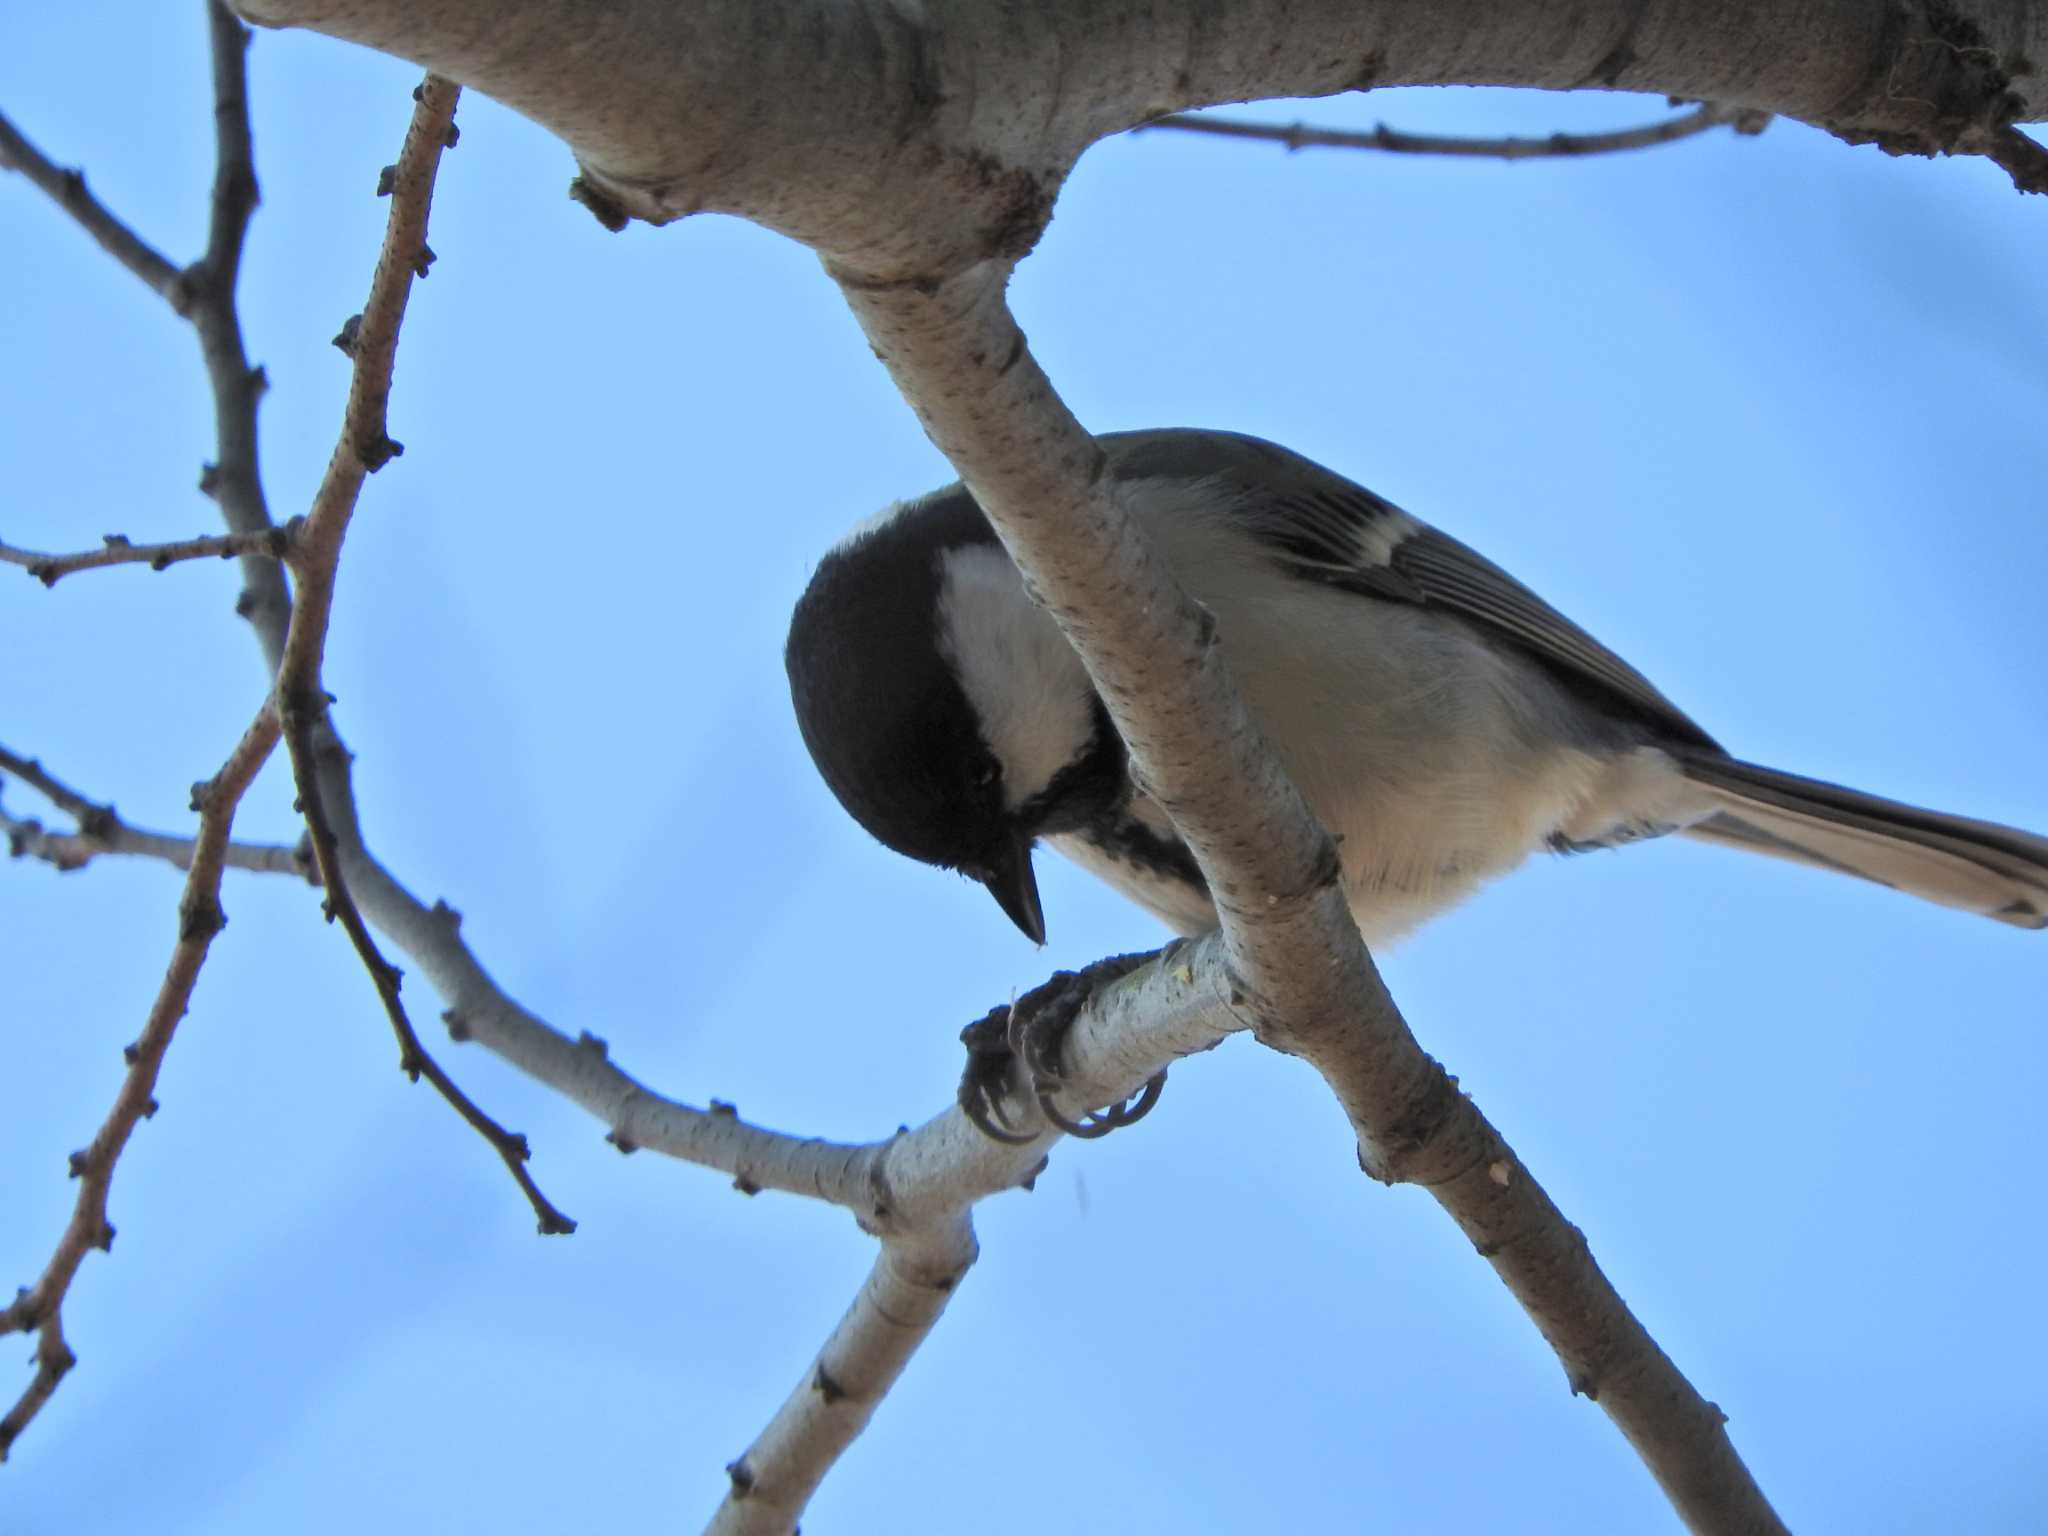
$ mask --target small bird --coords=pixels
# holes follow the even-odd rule
[[[1252,718],[1338,846],[1346,898],[1365,940],[1377,946],[1412,929],[1543,847],[1568,854],[1672,833],[1846,873],[2026,929],[2048,927],[2048,838],[1904,804],[1734,759],[1639,673],[1482,556],[1339,475],[1271,442],[1212,430],[1165,429],[1101,436],[1107,479],[1187,592],[1215,617],[1217,640]],[[1133,784],[1125,746],[1075,651],[1038,605],[968,491],[958,483],[883,511],[826,554],[795,610],[785,655],[798,724],[818,770],[850,815],[890,849],[977,879],[1027,938],[1043,944],[1046,927],[1030,855],[1042,840],[1189,936],[1218,925],[1200,868],[1163,811]]]

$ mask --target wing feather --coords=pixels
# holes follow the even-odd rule
[[[1121,478],[1174,478],[1219,481],[1231,490],[1244,523],[1282,565],[1301,577],[1378,600],[1406,602],[1451,614],[1518,647],[1575,690],[1588,691],[1690,743],[1718,752],[1718,744],[1631,666],[1491,561],[1371,492],[1284,448],[1258,439],[1214,431],[1168,430],[1110,435],[1102,439],[1112,472]]]

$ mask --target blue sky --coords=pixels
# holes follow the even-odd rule
[[[1085,423],[1230,427],[1286,441],[1477,545],[1625,654],[1738,754],[1920,802],[2048,831],[2048,704],[2038,616],[2048,545],[2047,212],[1982,163],[1897,161],[1784,124],[1601,161],[1508,165],[1303,153],[1152,133],[1091,151],[1014,289],[1031,342]],[[1048,856],[1041,866],[1052,945],[1034,953],[978,890],[873,846],[818,783],[793,731],[779,657],[784,623],[818,553],[874,506],[950,479],[807,251],[727,218],[609,236],[565,197],[567,149],[474,95],[433,210],[434,275],[413,296],[390,418],[406,455],[371,482],[345,557],[328,671],[375,846],[422,897],[446,897],[496,977],[558,1027],[604,1034],[625,1067],[682,1099],[724,1098],[774,1127],[863,1140],[936,1112],[953,1092],[959,1025],[1059,966],[1160,941],[1151,922]],[[535,1175],[581,1230],[545,1243],[493,1157],[424,1089],[406,1085],[368,983],[306,888],[237,876],[223,934],[114,1189],[115,1252],[88,1258],[66,1312],[79,1367],[0,1473],[0,1526],[32,1533],[559,1529],[631,1519],[691,1529],[852,1294],[871,1252],[845,1215],[604,1146],[598,1126],[474,1048],[439,1045],[460,1080],[535,1144]],[[1383,959],[1411,1021],[1572,1216],[1637,1312],[1707,1396],[1794,1527],[1875,1532],[2039,1529],[2048,1348],[2036,1189],[2048,941],[1823,875],[1676,842],[1529,867]],[[1655,1531],[1674,1527],[1650,1481],[1427,1196],[1360,1180],[1341,1116],[1307,1070],[1240,1040],[1183,1067],[1142,1129],[1057,1151],[1038,1189],[982,1208],[983,1262],[806,1520],[811,1531],[1035,1533],[1074,1515],[1124,1530]],[[47,549],[210,529],[195,479],[212,440],[195,345],[165,309],[15,178],[0,187],[13,300],[0,308],[0,534]],[[0,738],[146,825],[174,829],[256,706],[263,680],[225,568],[0,585]],[[244,278],[251,353],[270,370],[263,456],[278,515],[302,508],[333,443],[347,372],[327,339],[361,305],[415,70],[319,38],[261,33],[250,57],[263,194]],[[8,1069],[0,1075],[0,1281],[32,1278],[69,1210],[64,1160],[101,1118],[174,936],[175,872],[106,860],[80,875],[0,868]],[[202,243],[211,148],[199,7],[28,8],[0,58],[0,109],[180,260]],[[1651,99],[1393,91],[1270,115],[1421,130],[1546,132],[1654,117]],[[290,840],[289,786],[273,766],[244,809],[245,836]]]

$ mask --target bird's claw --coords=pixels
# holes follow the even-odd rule
[[[958,1103],[971,1122],[988,1138],[1004,1144],[1021,1145],[1037,1139],[1035,1133],[1023,1133],[1010,1129],[1001,1107],[1014,1058],[1008,1036],[1011,1007],[1002,1005],[963,1029],[960,1036],[969,1056],[958,1089]]]
[[[1021,1065],[1032,1096],[1048,1123],[1069,1136],[1093,1139],[1135,1122],[1151,1110],[1164,1090],[1165,1070],[1153,1076],[1130,1098],[1077,1120],[1066,1117],[1052,1101],[1063,1080],[1058,1057],[1072,1024],[1096,988],[1129,973],[1153,957],[1142,954],[1100,960],[1078,972],[1060,972],[1006,1008],[997,1008],[961,1032],[970,1057],[958,1093],[963,1111],[984,1134],[1005,1144],[1024,1144],[1036,1136],[1014,1130],[1000,1107],[1013,1062]]]

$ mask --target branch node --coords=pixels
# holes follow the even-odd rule
[[[583,176],[579,175],[569,183],[568,194],[571,199],[583,205],[604,228],[613,233],[623,232],[629,221],[629,216],[623,206]]]
[[[613,1129],[605,1134],[604,1140],[613,1146],[622,1155],[631,1155],[639,1150],[638,1145],[617,1131]]]
[[[374,194],[379,198],[391,196],[396,189],[398,173],[398,167],[395,163],[385,165],[380,169]]]
[[[344,321],[339,331],[332,340],[332,344],[346,356],[353,358],[356,354],[356,347],[363,320],[363,315],[359,311]]]
[[[467,1019],[456,1009],[451,1007],[443,1012],[441,1016],[451,1040],[461,1043],[469,1041],[473,1038]]]
[[[753,1491],[755,1480],[754,1474],[743,1456],[727,1464],[725,1469],[731,1484],[731,1496],[735,1499],[743,1499]]]
[[[812,1385],[826,1404],[835,1404],[849,1396],[846,1391],[827,1371],[821,1361],[815,1369]]]
[[[742,1171],[733,1178],[732,1187],[744,1196],[752,1197],[760,1193],[762,1187]]]
[[[180,903],[180,943],[208,942],[227,925],[227,917],[216,899],[196,897]]]
[[[608,1060],[608,1041],[585,1029],[579,1035],[577,1042],[579,1048],[591,1054],[600,1060]]]
[[[367,473],[375,474],[392,460],[402,455],[404,450],[400,442],[380,434],[374,441],[358,441],[355,445],[356,456]]]

